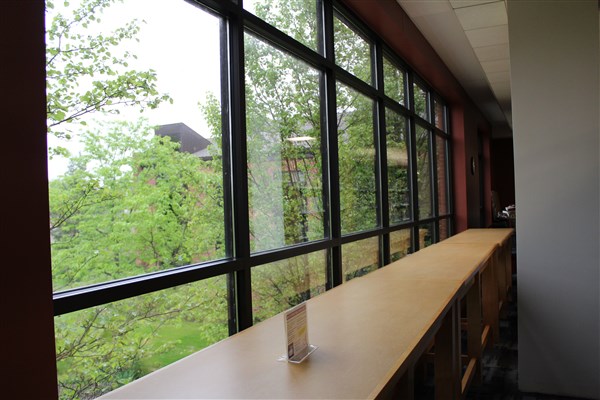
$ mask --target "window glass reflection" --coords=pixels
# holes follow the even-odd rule
[[[446,218],[439,220],[439,240],[441,241],[446,239],[450,237],[450,228],[451,228],[450,224],[450,220]]]
[[[447,133],[446,119],[446,115],[445,114],[446,108],[442,101],[436,97],[434,100],[434,123],[437,128]]]
[[[370,44],[357,33],[347,25],[339,17],[334,17],[334,51],[336,64],[343,68],[357,77],[370,84],[371,84],[371,53]]]
[[[421,219],[429,217],[433,215],[432,202],[432,185],[431,174],[432,160],[430,138],[430,134],[429,130],[416,124],[416,130],[415,134],[417,153],[417,179],[419,208],[418,209],[419,218]]]
[[[433,236],[434,228],[433,223],[424,224],[420,225],[418,230],[419,236],[419,248],[421,249],[430,246],[433,242]]]
[[[319,73],[304,63],[276,49],[251,35],[245,34],[246,82],[246,112],[249,206],[251,247],[252,251],[261,251],[323,238],[324,230],[322,195],[319,84]]]
[[[425,120],[430,121],[429,107],[428,100],[428,92],[422,87],[419,84],[415,83],[413,84],[414,102],[414,109],[415,113]]]
[[[371,99],[344,85],[337,83],[337,110],[339,165],[339,171],[341,218],[342,233],[349,233],[373,228],[377,226],[377,214],[375,162],[375,149],[373,133],[373,111],[374,103]]]
[[[438,211],[438,215],[445,215],[449,213],[449,197],[448,176],[447,153],[447,140],[441,137],[436,135],[436,158],[437,180]]]
[[[388,185],[389,217],[391,224],[396,224],[403,221],[409,220],[411,216],[409,181],[409,164],[407,134],[407,119],[399,114],[386,108],[386,117]]]
[[[379,241],[377,237],[371,238],[349,243],[342,246],[343,274],[343,281],[345,282],[357,277],[365,275],[377,269],[379,260]]]
[[[383,62],[384,91],[386,95],[403,105],[405,105],[405,73],[394,65],[391,61],[384,57]]]
[[[317,51],[317,34],[318,30],[317,23],[317,0],[244,0],[244,8],[257,16],[313,50]]]
[[[227,284],[225,275],[156,292],[55,317],[55,332],[59,395],[60,399],[93,399],[212,344],[228,336]]]
[[[401,229],[403,230],[395,231],[390,233],[390,251],[391,255],[390,259],[392,262],[400,259],[409,254],[411,250],[411,229]]]
[[[319,251],[255,267],[252,270],[253,317],[255,323],[263,320],[303,302],[324,292],[326,287],[326,251]]]
[[[138,0],[98,6],[96,16],[102,11],[102,23],[97,19],[69,23],[69,36],[47,35],[47,91],[48,95],[50,228],[52,259],[53,288],[57,291],[223,258],[228,254],[224,244],[223,171],[221,156],[220,19],[186,2],[145,1],[142,8]],[[47,25],[52,32],[54,21],[70,21],[72,10],[62,9],[80,7],[80,2],[62,3],[48,8]],[[190,47],[188,38],[203,37]],[[111,36],[112,29],[120,29],[118,34]]]

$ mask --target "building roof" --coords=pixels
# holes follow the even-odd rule
[[[181,144],[180,151],[193,154],[205,160],[212,158],[208,151],[208,147],[212,142],[189,127],[184,123],[179,123],[167,124],[158,126],[155,130],[155,134],[159,136],[168,137]]]

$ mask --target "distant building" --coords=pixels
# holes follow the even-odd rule
[[[183,123],[175,123],[171,124],[161,125],[155,129],[155,134],[159,136],[168,137],[175,142],[180,143],[180,151],[190,153],[204,160],[208,160],[213,159],[208,150],[208,147],[211,143],[211,141],[205,138]]]

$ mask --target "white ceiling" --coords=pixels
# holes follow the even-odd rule
[[[507,15],[505,0],[396,0],[398,2],[455,76],[475,103],[479,106],[491,123],[493,137],[504,137],[511,136],[512,126],[510,81],[510,65]]]

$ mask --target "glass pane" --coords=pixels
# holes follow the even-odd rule
[[[225,275],[198,282],[76,312],[55,317],[55,326],[59,395],[60,399],[92,399],[195,352],[228,336],[227,284]]]
[[[418,215],[420,219],[426,218],[432,216],[432,205],[431,156],[430,133],[426,128],[416,125],[417,170],[418,199],[419,203],[419,211]]]
[[[244,0],[244,8],[288,35],[312,49],[317,51],[317,34],[318,30],[317,21],[317,4],[316,0]]]
[[[405,76],[404,72],[391,63],[388,59],[384,57],[383,62],[384,93],[401,104],[405,105]]]
[[[389,210],[390,223],[395,224],[410,219],[411,214],[410,205],[409,174],[409,167],[407,135],[407,119],[399,114],[387,109],[386,110],[387,150],[388,184]]]
[[[411,250],[411,229],[401,229],[403,230],[395,231],[390,233],[390,248],[391,258],[390,258],[392,262],[400,259],[409,254]]]
[[[61,290],[225,257],[222,162],[220,155],[221,132],[220,69],[220,20],[186,2],[145,1],[142,8],[139,1],[129,0],[122,3],[102,2],[94,14],[97,18],[102,13],[102,22],[88,13],[80,23],[70,23],[69,35],[60,37],[55,33],[63,20],[58,14],[70,21],[73,9],[79,4],[58,4],[48,13],[47,55],[48,92],[50,229],[52,246],[52,266],[54,290]],[[203,38],[190,46],[190,38]],[[67,48],[81,48],[76,52],[65,52]]]
[[[370,44],[356,32],[338,18],[334,17],[334,52],[336,64],[343,68],[365,82],[371,84],[371,55]]]
[[[430,119],[428,103],[428,95],[427,91],[416,83],[413,84],[414,100],[414,109],[415,113],[424,119],[429,121]]]
[[[324,234],[324,225],[322,199],[322,176],[320,128],[319,72],[299,60],[280,51],[250,35],[245,34],[246,62],[246,113],[250,230],[252,251],[262,251],[322,238]]]
[[[252,283],[253,317],[255,323],[261,321],[303,302],[324,292],[326,288],[327,255],[326,251],[320,251],[275,262],[252,268]]]
[[[446,124],[445,105],[438,98],[434,98],[434,108],[435,126],[439,129],[445,132],[447,132]]]
[[[375,228],[377,224],[376,201],[375,148],[373,134],[373,101],[344,85],[337,83],[337,115],[340,187],[341,219],[342,233],[346,233]]]
[[[439,215],[445,215],[449,213],[448,173],[447,164],[447,140],[439,136],[436,136],[436,158],[437,180],[438,210]]]
[[[433,223],[428,223],[430,224],[424,224],[419,226],[419,248],[421,249],[433,244]]]
[[[442,219],[440,220],[439,221],[439,241],[444,240],[450,237],[450,220],[448,219]]]
[[[343,281],[345,282],[357,277],[365,275],[377,269],[379,260],[379,241],[377,237],[366,239],[342,245],[342,263]]]

